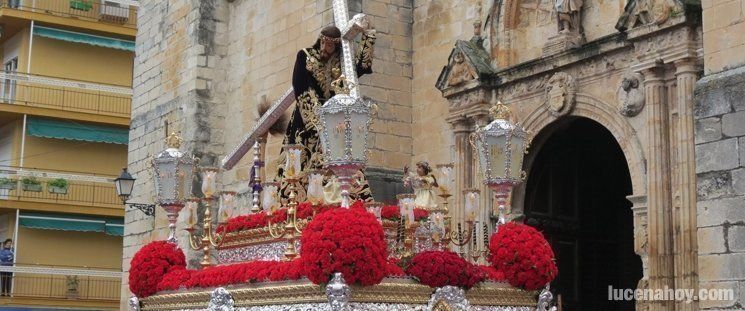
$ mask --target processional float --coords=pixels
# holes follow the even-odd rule
[[[342,200],[339,206],[323,205],[322,172],[307,172],[308,185],[300,185],[301,176],[300,157],[292,157],[304,146],[286,145],[285,181],[291,186],[289,200],[284,207],[278,197],[278,183],[260,181],[259,172],[262,166],[259,140],[293,102],[294,93],[291,88],[260,118],[256,126],[223,160],[220,168],[208,167],[196,168],[196,161],[186,153],[179,151],[180,139],[174,134],[168,137],[168,148],[153,159],[157,202],[168,214],[170,234],[168,240],[147,245],[133,258],[130,270],[130,288],[135,295],[128,301],[132,310],[503,310],[554,310],[548,284],[555,274],[553,262],[546,263],[549,278],[532,285],[511,280],[518,277],[511,266],[498,267],[499,255],[491,252],[503,246],[495,245],[487,223],[479,224],[476,218],[480,193],[471,189],[464,191],[466,222],[454,224],[449,214],[448,203],[454,187],[452,163],[437,165],[441,205],[428,209],[417,208],[413,194],[399,194],[397,207],[374,202],[350,202],[352,175],[367,165],[367,142],[375,104],[360,97],[353,57],[352,40],[367,27],[367,16],[359,14],[349,21],[346,0],[333,0],[335,25],[342,31],[342,68],[347,91],[338,93],[316,110],[325,168],[332,170],[340,182]],[[523,180],[522,159],[529,142],[529,135],[517,124],[512,123],[506,106],[499,104],[492,109],[494,121],[470,137],[486,184],[495,192],[498,220],[492,232],[503,228],[503,239],[514,228],[506,221],[505,210],[512,188]],[[380,253],[337,254],[337,250],[358,249],[344,238],[327,250],[333,255],[317,258],[354,257],[345,259],[369,266],[371,271],[384,270],[382,279],[372,282],[348,282],[361,267],[345,265],[326,271],[329,278],[318,280],[313,269],[319,266],[303,256],[303,241],[310,241],[304,253],[312,255],[317,241],[330,242],[324,235],[333,236],[332,222],[327,222],[329,229],[313,220],[343,218],[347,210],[359,211],[365,209],[359,221],[351,220],[349,227],[380,233],[386,258],[381,265],[370,264]],[[235,207],[235,192],[217,190],[216,176],[221,169],[229,170],[253,148],[252,206]],[[176,229],[185,225],[191,249],[203,251],[200,270],[187,269],[181,250],[177,248]],[[201,171],[202,198],[189,198],[193,173]],[[295,188],[307,187],[307,202],[297,202]],[[359,244],[374,244],[374,239],[352,232]],[[200,227],[196,211],[200,203],[205,208]],[[421,258],[433,259],[451,258],[438,266]],[[505,249],[520,255],[520,245],[510,247]],[[463,278],[465,286],[455,282],[453,278]]]

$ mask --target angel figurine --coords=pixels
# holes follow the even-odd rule
[[[435,177],[432,173],[432,169],[427,161],[421,161],[416,163],[417,168],[416,173],[410,172],[407,164],[404,168],[404,186],[410,186],[414,189],[416,197],[415,202],[415,206],[420,208],[433,209],[437,208],[436,197],[434,190],[438,185]]]

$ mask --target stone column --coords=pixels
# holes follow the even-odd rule
[[[677,81],[677,92],[678,132],[677,136],[678,140],[675,145],[677,149],[677,176],[675,180],[680,208],[675,213],[677,228],[675,228],[675,288],[698,289],[697,261],[698,257],[697,232],[697,209],[695,159],[694,149],[693,94],[699,71],[695,59],[688,59],[675,62],[676,69],[675,74]],[[682,302],[676,302],[676,310],[698,310],[697,302],[690,303]]]
[[[452,223],[455,224],[464,220],[464,203],[462,191],[468,188],[472,187],[473,165],[473,152],[469,141],[469,137],[473,129],[472,121],[465,118],[461,118],[451,122],[453,127],[455,148],[455,163],[454,167],[455,173],[455,189],[452,194],[452,203],[450,206],[450,214],[452,218]]]
[[[647,216],[648,208],[646,195],[630,195],[626,197],[632,204],[632,210],[634,222],[634,250],[637,255],[639,255],[642,262],[642,268],[643,274],[642,278],[637,285],[637,289],[645,290],[649,288],[648,248],[648,220]],[[636,310],[649,310],[649,305],[648,301],[640,300],[636,302]]]
[[[668,130],[668,111],[666,93],[664,82],[664,72],[662,68],[652,68],[643,70],[647,119],[647,138],[649,146],[647,151],[648,167],[648,226],[649,242],[648,246],[649,260],[649,288],[656,289],[675,288],[672,281],[673,273],[673,259],[672,252],[673,246],[671,216],[670,172]],[[650,310],[673,310],[673,303],[660,301],[650,304]]]

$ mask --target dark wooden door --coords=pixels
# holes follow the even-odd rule
[[[641,261],[633,251],[633,222],[630,205],[625,197],[631,193],[630,177],[623,154],[611,134],[599,124],[587,119],[570,120],[559,130],[554,131],[540,148],[531,168],[527,182],[525,205],[526,223],[542,231],[551,244],[556,256],[559,273],[552,285],[556,296],[561,295],[563,310],[634,310],[634,301],[622,302],[608,300],[608,285],[617,288],[634,288],[641,277]]]

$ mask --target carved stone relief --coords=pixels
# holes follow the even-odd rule
[[[484,89],[480,89],[462,93],[448,98],[450,105],[450,110],[458,110],[470,107],[477,104],[486,102],[488,100],[487,93]]]
[[[639,114],[643,108],[645,103],[644,88],[640,87],[644,77],[637,73],[626,73],[624,76],[617,90],[618,105],[618,109],[621,114],[627,117],[633,117]]]
[[[555,74],[549,79],[548,84],[545,89],[545,105],[551,115],[555,117],[566,115],[571,112],[575,104],[575,98],[577,90],[577,86],[576,79],[572,76],[564,72],[560,72]]]
[[[473,71],[470,67],[465,61],[465,57],[462,52],[456,51],[454,57],[451,71],[448,78],[448,86],[454,86],[459,85],[467,81],[473,80],[476,77]]]
[[[672,15],[680,14],[684,9],[682,5],[676,0],[629,0],[625,8],[624,12],[618,20],[616,27],[619,31],[624,31],[647,25],[661,25],[668,21]]]

